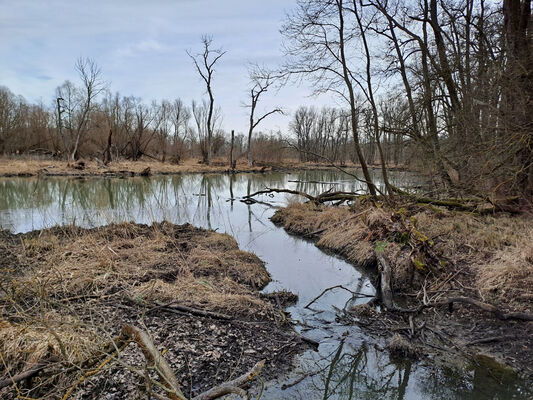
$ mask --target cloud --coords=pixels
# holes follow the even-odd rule
[[[163,53],[168,50],[168,47],[164,45],[160,42],[154,39],[145,39],[138,42],[129,44],[123,47],[118,49],[116,52],[117,57],[134,57],[151,53]]]
[[[36,79],[46,81],[52,80],[53,78],[51,76],[47,75],[40,75],[36,76]]]

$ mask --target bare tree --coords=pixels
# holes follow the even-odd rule
[[[278,113],[284,114],[283,113],[282,109],[278,107],[264,113],[258,117],[256,115],[256,110],[259,99],[275,82],[276,78],[272,72],[261,70],[261,71],[257,68],[250,70],[250,75],[252,86],[250,90],[250,103],[245,106],[250,108],[247,151],[248,161],[248,165],[252,166],[253,162],[252,151],[252,135],[255,128],[266,118],[271,115]]]
[[[79,74],[82,84],[82,97],[81,112],[76,129],[75,141],[71,153],[70,157],[73,161],[77,159],[79,146],[80,141],[87,131],[91,111],[96,98],[105,89],[105,85],[101,78],[101,71],[95,62],[95,61],[89,58],[79,58],[76,63],[75,67]]]
[[[214,98],[212,86],[212,82],[215,65],[226,52],[219,49],[211,49],[212,38],[208,36],[202,36],[203,52],[193,56],[188,50],[187,53],[191,59],[192,59],[197,71],[206,85],[206,89],[209,97],[208,108],[206,123],[206,131],[207,151],[203,161],[209,165],[211,161],[212,151],[212,139],[214,131],[214,123],[213,119],[214,109]]]
[[[297,9],[293,14],[289,15],[282,31],[287,40],[286,45],[286,55],[288,59],[284,69],[287,74],[297,75],[307,77],[313,82],[316,93],[327,92],[334,92],[347,102],[350,110],[352,135],[355,151],[362,170],[365,182],[371,195],[376,197],[377,191],[372,181],[366,160],[361,149],[358,127],[359,110],[357,88],[354,71],[353,56],[350,52],[357,43],[358,38],[353,35],[354,20],[347,20],[348,8],[343,0],[298,0]]]

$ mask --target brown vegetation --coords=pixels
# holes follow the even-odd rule
[[[155,175],[162,174],[167,174],[225,172],[230,172],[229,164],[224,160],[215,160],[209,165],[199,163],[197,159],[189,159],[180,164],[164,163],[152,160],[126,161],[128,160],[116,161],[104,166],[96,161],[85,161],[82,169],[76,168],[76,164],[70,164],[65,161],[49,159],[19,158],[10,159],[8,158],[0,158],[0,176],[61,175],[61,176],[80,175],[141,175],[148,167],[151,174]],[[236,172],[263,172],[268,167],[260,166],[255,166],[249,167],[246,162],[243,160],[236,165]]]
[[[130,347],[117,355],[118,364],[109,361],[109,366],[91,374],[92,359],[103,353],[110,340],[127,324],[143,325],[156,344],[168,349],[170,366],[178,373],[181,386],[197,392],[224,381],[230,376],[230,371],[247,371],[260,359],[272,360],[282,356],[275,348],[296,349],[300,341],[282,328],[284,316],[274,304],[260,297],[258,291],[271,280],[261,260],[254,255],[240,250],[232,237],[184,225],[180,226],[164,223],[148,226],[126,223],[88,230],[72,227],[55,228],[16,236],[2,231],[1,258],[1,289],[0,348],[2,359],[0,372],[6,379],[50,360],[39,376],[2,390],[3,399],[19,396],[61,398],[86,373],[92,377],[75,389],[72,397],[83,398],[94,396],[94,391],[108,391],[110,385],[127,397],[142,389],[136,388],[137,377],[131,372],[143,366],[141,354]],[[99,374],[105,369],[106,375]]]
[[[532,373],[528,366],[533,356],[530,351],[519,350],[532,345],[527,335],[521,335],[510,342],[503,339],[531,329],[531,322],[505,322],[498,320],[513,318],[530,320],[532,313],[533,262],[531,238],[533,231],[530,215],[511,216],[503,214],[487,215],[454,211],[441,207],[406,202],[393,208],[363,199],[348,207],[329,207],[322,205],[296,203],[277,211],[272,220],[292,233],[315,239],[317,246],[341,255],[356,266],[365,267],[374,275],[380,267],[376,255],[382,255],[392,270],[391,285],[396,304],[408,305],[408,309],[392,307],[392,311],[400,311],[393,319],[403,320],[402,314],[426,320],[422,325],[440,315],[439,325],[444,319],[456,321],[445,324],[446,328],[453,324],[456,335],[466,342],[483,343],[489,350],[528,374]],[[380,320],[378,316],[365,309],[356,311],[360,317],[372,321]],[[492,332],[497,339],[486,342],[482,338]],[[453,301],[456,312],[450,315],[445,313]],[[423,311],[429,307],[439,313]]]

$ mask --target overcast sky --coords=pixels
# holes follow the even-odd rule
[[[241,106],[246,99],[248,82],[247,69],[249,61],[274,67],[282,61],[280,28],[286,13],[294,6],[295,0],[84,0],[0,0],[0,84],[31,101],[51,102],[55,88],[67,79],[77,82],[78,77],[74,68],[75,61],[80,56],[93,58],[102,69],[103,78],[110,83],[110,89],[124,95],[141,96],[145,101],[180,98],[188,103],[205,95],[205,89],[185,51],[190,50],[194,53],[201,50],[201,35],[213,35],[214,47],[221,47],[228,52],[221,60],[214,79],[215,100],[222,108],[224,116],[223,127],[227,130],[245,131],[247,124],[247,110]],[[289,114],[300,104],[319,104],[319,99],[309,98],[310,89],[306,87],[290,86],[277,93],[267,93],[262,106],[264,110],[275,105],[282,106]],[[263,124],[262,129],[286,129],[289,117],[276,116]],[[329,100],[323,97],[321,104]]]

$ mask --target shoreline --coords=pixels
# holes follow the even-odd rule
[[[190,173],[211,174],[253,173],[278,172],[286,172],[308,170],[333,170],[337,168],[325,163],[310,163],[286,162],[278,164],[270,163],[258,163],[254,166],[249,167],[244,160],[240,160],[235,169],[229,168],[227,162],[216,160],[209,166],[200,163],[195,159],[187,159],[184,163],[178,164],[165,163],[157,161],[115,161],[106,166],[93,161],[82,161],[81,166],[78,162],[71,165],[64,161],[50,159],[40,160],[32,160],[0,158],[0,177],[30,177],[34,176],[69,177],[113,177],[178,175]],[[391,166],[387,169],[402,171],[409,171],[404,166]],[[360,168],[355,164],[349,164],[341,168],[352,169]],[[382,167],[373,165],[368,168],[377,170]]]
[[[0,274],[11,295],[0,297],[0,351],[9,371],[0,365],[0,377],[20,375],[34,366],[52,360],[34,380],[30,378],[17,389],[10,383],[0,387],[0,398],[13,399],[22,393],[28,397],[45,397],[73,389],[72,398],[89,399],[111,392],[123,398],[132,398],[142,394],[142,378],[132,372],[145,364],[142,352],[132,342],[115,355],[120,360],[94,371],[88,360],[104,360],[109,340],[130,325],[147,331],[158,349],[164,349],[163,353],[185,393],[197,394],[248,371],[261,360],[267,360],[260,377],[267,379],[281,374],[290,368],[293,356],[308,348],[309,344],[293,330],[284,317],[283,308],[295,301],[295,295],[287,292],[265,295],[259,292],[271,279],[263,262],[254,254],[240,250],[232,236],[185,225],[164,222],[147,225],[129,223],[113,224],[96,228],[59,227],[17,234],[0,230]]]
[[[394,242],[400,219],[417,221],[410,234],[418,238],[399,237],[409,249],[398,243],[387,243],[384,253],[392,268],[392,289],[397,304],[407,305],[413,309],[423,303],[461,296],[477,298],[481,295],[481,300],[504,311],[531,313],[531,289],[527,282],[532,277],[519,279],[515,272],[489,272],[494,274],[480,283],[484,268],[498,269],[498,260],[509,262],[508,258],[517,254],[517,250],[530,251],[513,242],[511,238],[520,236],[528,226],[528,221],[515,217],[482,217],[476,224],[467,213],[456,213],[445,210],[428,212],[427,207],[407,205],[395,211],[374,208],[368,205],[357,204],[353,207],[314,206],[309,204],[291,204],[277,211],[271,219],[276,225],[284,228],[289,234],[312,241],[316,246],[345,260],[353,265],[375,274],[375,285],[379,286],[378,265],[374,249],[385,245],[385,236]],[[368,305],[356,306],[345,311],[342,317],[346,323],[360,326],[363,330],[388,342],[389,351],[422,359],[439,359],[446,364],[454,364],[458,359],[477,364],[484,363],[503,370],[510,368],[527,381],[533,380],[533,322],[503,318],[469,304],[451,303],[446,306],[421,308],[419,312],[404,312],[374,307],[381,302],[377,299]],[[508,232],[502,233],[502,240],[509,240],[497,250],[476,252],[471,243],[437,243],[442,232],[436,225],[444,225],[458,214],[463,220],[466,235],[477,229],[494,229],[517,230],[512,235]],[[533,270],[533,258],[525,254],[526,269]],[[430,248],[426,254],[417,246]],[[414,257],[406,257],[411,250],[413,246]],[[488,240],[494,240],[489,232],[485,232]],[[508,294],[512,287],[516,289],[512,297]],[[520,265],[523,259],[510,260]],[[434,253],[435,259],[429,260],[429,253]],[[495,286],[487,288],[481,287],[488,284]],[[450,242],[458,241],[455,236]],[[506,264],[501,269],[509,268]]]

